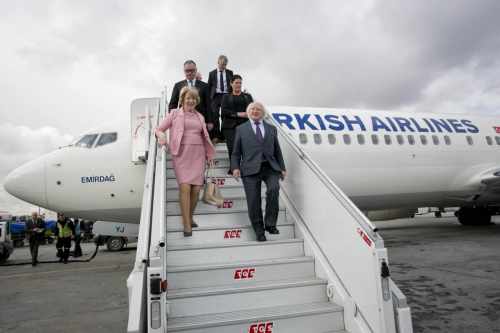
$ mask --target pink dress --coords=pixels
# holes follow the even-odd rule
[[[204,185],[204,175],[206,163],[206,153],[204,143],[204,138],[203,125],[198,116],[193,112],[184,112],[184,132],[182,137],[178,154],[173,157],[173,164],[178,184]]]

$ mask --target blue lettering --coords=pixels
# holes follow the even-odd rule
[[[463,125],[467,127],[468,132],[473,133],[477,133],[479,132],[479,128],[472,124],[473,123],[469,120],[462,119],[461,122]]]
[[[409,118],[410,120],[415,126],[418,132],[422,133],[423,132],[429,132],[429,129],[420,127],[420,126],[417,121],[413,118]]]
[[[451,133],[453,132],[451,128],[446,122],[444,119],[437,119],[431,118],[430,120],[435,126],[438,131],[438,132],[442,133],[443,132],[442,129],[444,129],[448,132]]]
[[[427,125],[432,133],[436,132],[435,131],[434,127],[432,125],[429,121],[428,119],[424,118],[423,119],[423,120]]]
[[[398,130],[396,126],[392,120],[391,118],[387,117],[386,118],[386,119],[390,125],[393,131],[395,132],[399,131]]]
[[[313,130],[317,130],[317,128],[311,123],[309,121],[310,114],[306,114],[302,115],[298,114],[294,114],[295,117],[297,121],[298,125],[300,129],[305,130],[306,128],[306,123],[308,127]]]
[[[406,132],[406,128],[411,132],[415,132],[411,126],[410,122],[408,119],[400,117],[394,117],[394,119],[399,126],[402,132]]]
[[[344,123],[343,123],[339,120],[338,119],[339,117],[335,115],[325,115],[325,119],[329,124],[328,128],[329,128],[336,131],[340,131],[344,129]]]
[[[378,131],[379,129],[383,129],[388,132],[391,132],[391,129],[379,118],[375,116],[372,116],[372,127],[374,132]]]
[[[366,131],[366,128],[364,124],[359,116],[354,116],[355,119],[350,119],[346,116],[344,115],[342,116],[346,124],[350,131],[352,131],[354,130],[353,125],[359,125],[359,126],[362,131]]]
[[[454,129],[456,133],[466,133],[467,131],[462,127],[463,125],[458,120],[454,119],[447,119],[447,121],[451,124]]]
[[[277,122],[281,125],[285,125],[291,130],[295,130],[295,128],[292,124],[293,120],[293,118],[291,115],[282,113],[273,113],[273,116]]]
[[[321,115],[316,114],[314,115],[317,120],[321,130],[326,130],[326,128],[322,118]]]

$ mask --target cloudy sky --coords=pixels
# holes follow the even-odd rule
[[[0,36],[2,43],[0,58],[0,185],[9,171],[26,161],[66,143],[86,129],[120,117],[128,117],[130,100],[139,97],[157,96],[163,85],[171,86],[182,77],[182,62],[188,58],[194,59],[205,79],[215,66],[217,56],[222,53],[229,57],[229,68],[243,75],[246,88],[257,98],[268,104],[369,108],[396,110],[500,115],[500,0],[409,1],[382,0],[320,1],[261,0],[243,1],[232,0],[150,1],[98,0],[76,1],[0,1]],[[28,211],[30,207],[11,197],[0,187],[0,208],[17,212]]]

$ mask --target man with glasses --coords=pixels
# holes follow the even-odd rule
[[[214,128],[211,114],[209,104],[210,106],[210,98],[208,92],[208,84],[195,78],[198,73],[196,63],[192,60],[186,60],[184,63],[184,71],[186,79],[181,81],[177,82],[174,86],[168,108],[170,112],[170,110],[175,109],[179,107],[179,97],[181,89],[186,86],[195,87],[198,91],[200,98],[200,102],[196,108],[196,110],[204,116],[208,131],[210,131]]]

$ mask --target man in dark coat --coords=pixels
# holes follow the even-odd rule
[[[29,241],[30,251],[32,259],[32,266],[36,266],[38,263],[37,256],[38,258],[38,253],[39,245],[43,243],[45,238],[45,232],[46,228],[44,220],[35,212],[33,212],[31,220],[27,221],[26,228]]]
[[[208,87],[207,83],[196,79],[197,70],[196,63],[192,60],[187,60],[184,64],[184,72],[187,79],[177,82],[174,86],[168,108],[170,112],[170,110],[178,108],[180,92],[183,87],[188,86],[197,88],[199,93],[200,99],[200,103],[195,109],[204,116],[207,128],[210,132],[213,128],[212,114],[210,106],[210,99],[209,94]]]
[[[232,82],[233,72],[227,68],[228,58],[224,55],[219,55],[217,68],[209,73],[208,86],[211,102],[212,119],[214,124],[214,128],[211,134],[211,138],[216,142],[225,140],[220,127],[220,120],[219,122],[221,104],[223,95],[232,93],[232,88],[229,82]]]
[[[286,171],[281,149],[278,141],[277,128],[263,121],[265,110],[261,103],[255,102],[249,104],[247,113],[249,120],[236,128],[233,151],[231,158],[231,169],[234,177],[242,177],[246,196],[249,216],[258,241],[266,241],[265,230],[272,234],[280,234],[276,226],[279,210],[279,179],[285,179]],[[266,197],[265,220],[262,213],[261,190],[262,181],[266,183]]]

